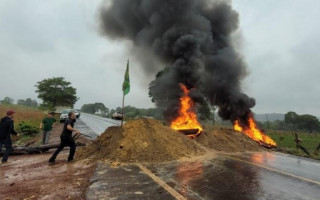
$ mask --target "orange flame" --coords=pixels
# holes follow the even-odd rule
[[[176,119],[171,122],[171,128],[175,130],[195,129],[199,129],[196,135],[200,134],[203,129],[202,128],[197,119],[197,116],[195,112],[191,109],[194,105],[194,103],[190,97],[189,96],[189,91],[184,84],[180,84],[182,91],[183,89],[184,94],[185,95],[180,98],[180,104],[179,115]]]
[[[239,122],[239,120],[236,120],[234,124],[234,130],[245,133],[248,137],[260,143],[260,144],[264,144],[263,143],[268,145],[271,147],[276,147],[277,145],[269,136],[265,135],[262,131],[258,129],[254,120],[252,116],[251,115],[248,121],[249,123],[249,127],[242,127]]]

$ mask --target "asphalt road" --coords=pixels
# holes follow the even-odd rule
[[[316,200],[320,200],[320,163],[315,161],[276,153],[247,153],[249,154],[232,155],[220,154],[215,158],[203,161],[185,162],[176,162],[169,164],[146,165],[146,167],[181,194],[187,199],[216,199],[253,200],[257,199],[288,200],[286,199]]]
[[[164,199],[169,200],[173,199],[190,200],[320,200],[320,163],[312,160],[276,153],[251,153],[235,155],[219,154],[214,158],[190,161],[176,161],[167,163],[147,164],[135,164],[122,166],[115,168],[101,162],[92,179],[92,183],[87,193],[87,199],[91,200],[102,199],[113,199],[132,200],[149,199],[160,200]]]
[[[92,180],[92,184],[89,189],[87,195],[87,199],[121,199],[125,200],[140,199],[164,199],[168,200],[172,199],[205,200],[274,200],[320,200],[320,162],[314,160],[273,152],[258,153],[226,154],[220,153],[211,158],[191,161],[178,161],[154,164],[137,164],[122,166],[115,168],[101,162]],[[119,124],[119,121],[112,120],[88,115],[82,115],[81,120],[97,134],[101,134],[107,127]]]
[[[84,113],[81,113],[81,114],[80,118],[78,118],[76,123],[75,124],[75,128],[78,128],[80,132],[91,136],[94,138],[102,134],[105,130],[106,129],[111,126],[118,126],[122,123],[120,122],[122,121],[110,119]]]

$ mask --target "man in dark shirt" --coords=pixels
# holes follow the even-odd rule
[[[72,136],[72,132],[75,132],[76,134],[80,134],[80,132],[72,127],[74,127],[74,122],[76,118],[75,114],[72,112],[71,112],[68,114],[69,118],[65,121],[62,133],[60,137],[61,141],[59,146],[58,149],[57,149],[49,160],[50,165],[51,164],[54,163],[57,156],[64,147],[68,146],[70,147],[69,158],[68,156],[68,161],[72,161],[75,153],[76,147],[75,141],[74,140]]]
[[[10,134],[17,135],[18,135],[14,129],[14,122],[13,120],[15,112],[13,110],[9,110],[8,112],[7,110],[7,116],[2,118],[0,124],[0,151],[2,151],[2,147],[3,145],[6,149],[6,150],[3,155],[2,162],[2,163],[6,163],[10,154],[12,151],[12,143],[11,139]]]
[[[43,129],[43,137],[42,144],[48,144],[49,142],[50,134],[54,124],[56,122],[55,117],[54,119],[52,113],[48,113],[47,117],[43,119],[42,123],[40,125],[40,129]]]

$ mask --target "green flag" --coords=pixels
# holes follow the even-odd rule
[[[122,86],[123,94],[125,95],[129,93],[130,89],[130,85],[129,72],[129,59],[127,65],[127,66],[124,78],[124,81]]]

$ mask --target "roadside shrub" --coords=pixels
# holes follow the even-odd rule
[[[23,133],[21,134],[32,136],[38,133],[39,133],[39,128],[38,128],[34,126],[29,122],[28,122],[23,121],[19,123],[18,126],[18,132]]]

